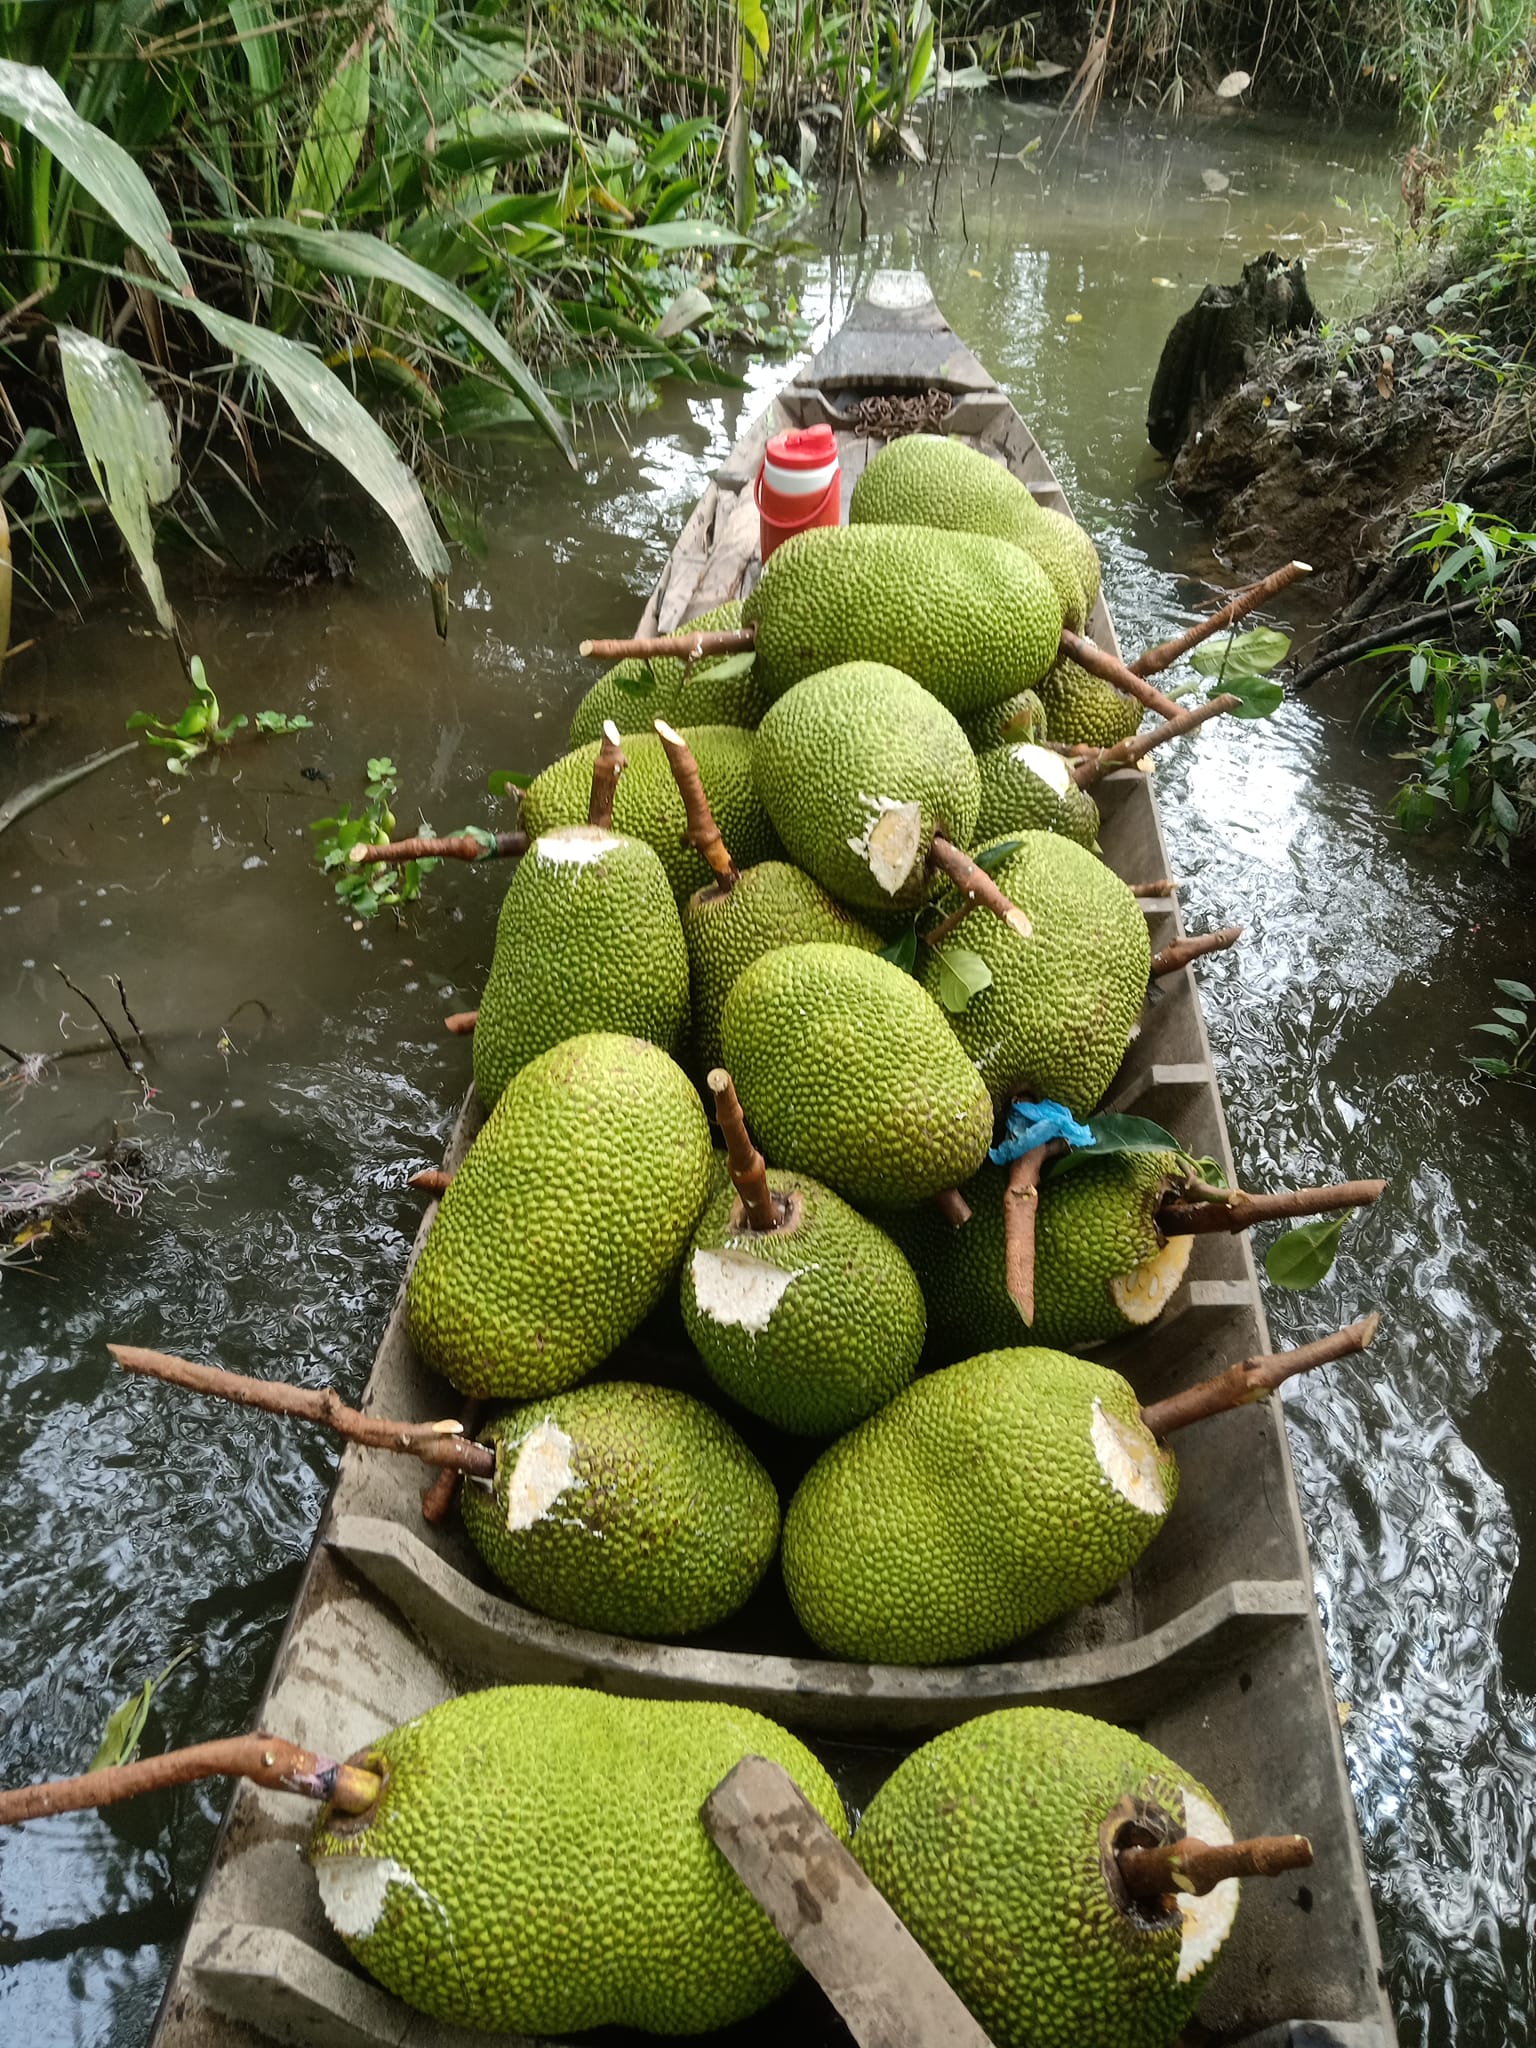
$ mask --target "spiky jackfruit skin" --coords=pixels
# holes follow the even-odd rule
[[[813,1436],[837,1435],[875,1412],[911,1381],[923,1343],[926,1319],[923,1298],[912,1269],[887,1235],[825,1187],[805,1176],[769,1169],[767,1186],[786,1204],[785,1228],[770,1232],[751,1230],[733,1187],[710,1202],[683,1264],[681,1310],[688,1333],[716,1384],[750,1412],[791,1433]]]
[[[929,891],[927,857],[936,831],[964,848],[974,835],[981,788],[976,760],[959,722],[933,695],[899,671],[874,662],[851,662],[807,678],[786,692],[765,714],[754,742],[753,771],[759,795],[791,858],[840,900],[865,915],[915,909]]]
[[[720,1019],[726,997],[742,972],[758,958],[783,946],[819,942],[847,945],[873,954],[885,941],[799,868],[787,862],[769,860],[747,869],[728,892],[713,886],[695,892],[683,910],[683,929],[689,955],[694,1073],[701,1079],[722,1062]]]
[[[665,749],[654,732],[636,732],[624,741],[625,766],[613,794],[613,828],[652,847],[660,860],[680,906],[714,877],[708,861],[687,843],[688,821]],[[699,777],[721,835],[739,868],[783,853],[752,779],[752,734],[735,725],[689,725],[681,729],[699,765]],[[552,761],[526,788],[517,821],[531,838],[562,825],[585,825],[599,741]]]
[[[1034,685],[1055,657],[1061,629],[1060,603],[1048,578],[1033,558],[1004,541],[972,533],[939,533],[915,527],[863,525],[854,527],[810,529],[793,536],[775,551],[743,608],[743,624],[757,627],[757,671],[768,694],[775,699],[806,677],[850,661],[874,661],[896,668],[922,685],[960,718]]]
[[[374,1743],[356,1760],[384,1774],[384,1791],[367,1816],[353,1821],[324,1808],[308,1847],[328,1913],[357,1961],[383,1986],[423,2013],[480,2030],[560,2037],[611,2024],[666,2034],[700,2034],[750,2016],[785,1991],[799,1973],[791,1952],[705,1832],[698,1810],[717,1783],[748,1754],[779,1762],[841,1840],[848,1836],[840,1797],[818,1759],[786,1730],[747,1709],[711,1702],[634,1700],[570,1687],[512,1686],[467,1695],[434,1708]],[[350,1880],[354,1900],[337,1897]]]
[[[594,1369],[658,1302],[671,1282],[707,1199],[711,1153],[708,1124],[689,1080],[664,1052],[635,1038],[595,1032],[572,1038],[530,1061],[509,1083],[449,1185],[406,1286],[409,1335],[426,1361],[467,1395],[519,1400],[552,1394],[576,1383]]]
[[[1053,832],[1007,834],[1021,843],[990,871],[1001,891],[1028,916],[1034,931],[1026,940],[996,918],[972,916],[934,947],[920,946],[919,975],[930,991],[940,978],[937,954],[962,946],[979,954],[991,970],[993,982],[948,1021],[994,1097],[1005,1099],[1023,1090],[1065,1104],[1078,1119],[1091,1115],[1118,1070],[1145,999],[1151,956],[1145,917],[1126,885],[1097,857]],[[948,884],[931,899],[931,914],[939,919],[960,905],[958,893]]]
[[[1134,735],[1140,728],[1143,712],[1141,704],[1065,656],[1056,661],[1035,687],[1044,709],[1047,735],[1053,742],[1108,747]]]
[[[737,1434],[705,1404],[680,1391],[630,1381],[577,1388],[512,1410],[493,1421],[479,1437],[498,1451],[493,1488],[466,1480],[460,1496],[466,1529],[485,1562],[517,1598],[544,1615],[586,1628],[645,1638],[685,1636],[712,1626],[740,1608],[759,1583],[777,1547],[780,1517],[774,1484]]]
[[[1107,1592],[1133,1565],[1166,1519],[1177,1487],[1177,1463],[1145,1430],[1136,1394],[1117,1373],[1054,1350],[1016,1348],[983,1353],[924,1377],[823,1453],[797,1489],[785,1517],[781,1557],[785,1583],[801,1625],[816,1642],[837,1656],[875,1663],[941,1664],[1000,1650],[1054,1618]],[[1094,1434],[1118,1426],[1155,1476],[1150,1506],[1139,1505],[1110,1482]]]
[[[736,674],[736,657],[716,657],[687,664],[680,658],[661,656],[651,661],[629,658],[607,670],[579,701],[570,726],[567,745],[572,749],[600,739],[604,720],[612,720],[622,734],[652,731],[655,718],[674,724],[755,726],[767,702],[751,668]],[[733,630],[741,625],[741,601],[734,600],[688,621],[681,631]]]
[[[1100,1832],[1107,1824],[1112,1852],[1116,1813],[1127,1798],[1183,1836],[1224,1817],[1212,1795],[1163,1754],[1128,1732],[1071,1712],[1026,1706],[986,1713],[931,1740],[902,1763],[865,1808],[852,1845],[858,1861],[998,2048],[1168,2048],[1191,2019],[1209,1978],[1209,1962],[1180,1981],[1183,1913],[1131,1908],[1106,1868]]]
[[[740,976],[724,1004],[721,1046],[751,1130],[769,1162],[819,1179],[853,1202],[903,1207],[964,1181],[976,1169],[992,1138],[991,1102],[932,997],[891,962],[842,946],[814,944],[781,949],[759,959]]]
[[[1099,807],[1085,789],[1079,789],[1060,754],[1019,739],[976,756],[976,769],[981,778],[981,807],[976,816],[977,840],[1004,839],[1012,832],[1055,832],[1096,854],[1099,846]]]
[[[978,755],[1000,744],[1021,742],[1040,743],[1046,738],[1046,715],[1038,695],[1034,690],[1025,690],[962,722],[963,728],[973,749]]]
[[[1087,610],[1090,614],[1101,590],[1101,565],[1097,550],[1091,538],[1077,521],[1053,507],[1038,507],[1044,528],[1058,540],[1082,586]]]
[[[680,1052],[688,1020],[688,959],[675,899],[659,858],[644,842],[585,825],[557,830],[535,840],[521,861],[503,900],[493,959],[472,1041],[475,1082],[482,1105],[492,1108],[512,1076],[533,1057],[570,1037],[595,1030],[644,1038],[675,1057]]]

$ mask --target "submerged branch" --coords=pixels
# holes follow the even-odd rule
[[[1323,1339],[1290,1351],[1261,1355],[1235,1364],[1224,1372],[1158,1402],[1143,1406],[1140,1418],[1154,1437],[1162,1438],[1176,1430],[1267,1396],[1290,1378],[1365,1350],[1374,1338],[1381,1318],[1375,1312]]]
[[[115,760],[137,750],[139,742],[131,741],[124,744],[95,754],[54,775],[28,785],[0,804],[0,834],[30,812]]]

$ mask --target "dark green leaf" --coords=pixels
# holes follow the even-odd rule
[[[1518,1027],[1524,1027],[1527,1021],[1527,1015],[1524,1010],[1500,1006],[1496,1006],[1493,1012],[1494,1016]]]
[[[1536,992],[1524,983],[1507,979],[1495,978],[1494,985],[1499,991],[1520,1001],[1536,1003]]]
[[[494,795],[504,795],[508,789],[523,791],[527,789],[535,777],[529,772],[505,770],[493,772],[487,779],[487,791]]]
[[[909,927],[887,946],[881,949],[879,956],[898,966],[904,974],[912,972],[917,958],[918,941],[915,926]]]
[[[1517,828],[1518,814],[1515,806],[1502,786],[1495,784],[1490,788],[1490,810],[1495,824],[1503,831],[1512,832]]]
[[[1182,1149],[1177,1139],[1152,1120],[1136,1116],[1105,1113],[1091,1118],[1087,1126],[1093,1134],[1093,1144],[1076,1148],[1054,1162],[1049,1171],[1058,1174],[1085,1160],[1123,1153],[1170,1153],[1182,1157]]]
[[[1227,715],[1240,720],[1254,720],[1271,716],[1285,700],[1283,684],[1264,678],[1232,678],[1229,673],[1208,695],[1231,694],[1239,699],[1238,705]]]
[[[973,951],[962,947],[948,947],[935,954],[939,969],[937,992],[940,1002],[953,1014],[962,1014],[973,997],[985,991],[992,983],[992,972],[985,960]]]
[[[977,865],[990,874],[1025,843],[1020,837],[1012,837],[998,842],[973,855]]]
[[[1293,1227],[1271,1245],[1265,1257],[1265,1274],[1274,1285],[1297,1291],[1313,1287],[1326,1277],[1334,1262],[1342,1232],[1354,1212],[1345,1211],[1336,1215],[1321,1217]]]
[[[1521,1037],[1521,1032],[1503,1023],[1480,1022],[1471,1028],[1489,1035],[1494,1035],[1517,1044]]]
[[[1469,1062],[1475,1069],[1495,1077],[1508,1077],[1514,1070],[1508,1061],[1492,1057],[1473,1057]]]

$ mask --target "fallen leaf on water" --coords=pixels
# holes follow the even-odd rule
[[[1176,288],[1174,280],[1161,276],[1155,276],[1149,281],[1155,286],[1165,288]]]
[[[1229,189],[1231,180],[1228,174],[1213,168],[1206,168],[1201,171],[1202,182],[1207,192],[1213,195],[1222,194]]]
[[[983,272],[977,269],[969,269],[967,275],[974,279],[982,279],[984,274]]]
[[[1076,324],[1081,322],[1084,317],[1081,312],[1074,311],[1065,315],[1066,324]]]

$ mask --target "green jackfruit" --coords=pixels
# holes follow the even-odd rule
[[[688,1079],[664,1052],[637,1039],[596,1032],[570,1039],[529,1062],[509,1083],[446,1191],[407,1284],[409,1334],[426,1361],[467,1395],[528,1399],[559,1392],[589,1374],[660,1300],[675,1273],[707,1199],[711,1152],[708,1123]]]
[[[1191,2020],[1239,1907],[1239,1881],[1225,1879],[1207,1895],[1132,1903],[1111,1868],[1115,1848],[1195,1837],[1215,1844],[1233,1840],[1226,1818],[1213,1796],[1172,1761],[1133,1734],[1079,1714],[1028,1706],[986,1713],[931,1740],[902,1763],[866,1807],[852,1846],[862,1866],[998,2048],[1168,2048]]]
[[[874,661],[896,668],[920,684],[960,718],[1034,685],[1055,659],[1062,625],[1059,598],[1034,559],[1008,543],[972,533],[943,535],[915,527],[861,525],[856,527],[806,529],[776,549],[743,609],[743,624],[757,627],[757,671],[767,693],[775,699],[808,676],[850,661]]]
[[[724,1004],[722,1050],[751,1130],[770,1162],[818,1178],[850,1200],[897,1207],[915,1203],[970,1177],[991,1143],[991,1101],[933,999],[893,963],[844,946],[811,943],[764,955],[741,975]]]
[[[974,835],[980,792],[977,763],[958,720],[927,691],[897,670],[870,662],[851,662],[810,677],[783,694],[764,716],[754,744],[753,769],[759,795],[791,857],[839,899],[864,914],[911,910],[929,893],[928,853],[937,830],[964,848]]]
[[[674,1056],[680,1051],[688,1019],[688,960],[676,903],[662,863],[649,845],[611,831],[580,825],[551,831],[534,840],[511,881],[500,912],[494,956],[472,1042],[476,1085],[482,1104],[492,1108],[511,1077],[535,1055],[586,1031],[608,1031],[646,1039]]]
[[[1082,586],[1088,613],[1092,611],[1101,591],[1101,564],[1095,544],[1079,523],[1068,515],[1051,507],[1041,506],[1039,510],[1046,529],[1058,537]]]
[[[1004,1100],[1023,1090],[1064,1104],[1079,1118],[1091,1115],[1117,1072],[1145,999],[1151,957],[1145,917],[1126,885],[1093,854],[1054,833],[1023,832],[1018,846],[990,871],[1000,890],[1030,918],[1034,933],[1026,940],[995,918],[974,914],[935,947],[920,946],[919,976],[930,989],[940,980],[937,954],[961,946],[980,955],[991,970],[992,982],[951,1019],[952,1029],[994,1096]],[[931,912],[940,918],[959,906],[959,895],[948,885],[932,898]]]
[[[625,738],[626,767],[617,779],[613,815],[614,830],[644,841],[657,852],[679,905],[713,878],[707,862],[686,843],[686,815],[666,754],[654,731]],[[751,779],[752,734],[734,726],[699,726],[682,732],[697,759],[704,791],[725,843],[741,866],[778,856],[782,851]],[[519,823],[533,838],[558,827],[586,822],[592,773],[599,743],[589,743],[564,756],[540,773],[523,795]]]
[[[846,1816],[834,1785],[810,1750],[775,1723],[745,1709],[719,1703],[635,1700],[569,1687],[528,1685],[475,1692],[438,1706],[379,1739],[354,1760],[384,1775],[381,1796],[360,1818],[323,1810],[308,1847],[327,1917],[358,1962],[381,1984],[421,2012],[480,2030],[561,2037],[610,2024],[664,2034],[701,2034],[747,2017],[780,1996],[799,1974],[793,1955],[705,1832],[698,1810],[720,1779],[748,1754],[779,1762],[838,1837],[847,1840]]]
[[[497,1450],[494,1486],[465,1482],[461,1497],[465,1525],[480,1554],[516,1597],[543,1614],[578,1626],[640,1637],[679,1637],[710,1627],[737,1610],[755,1589],[772,1558],[779,1534],[779,1504],[773,1484],[736,1432],[709,1408],[685,1393],[646,1384],[619,1382],[582,1387],[512,1410],[493,1421],[479,1438]]]
[[[1024,741],[995,747],[977,756],[982,791],[975,836],[978,842],[996,840],[1024,830],[1054,832],[1096,852],[1100,815],[1093,797],[1073,780],[1066,761],[1053,751]]]
[[[1137,1396],[1119,1374],[1057,1351],[1022,1348],[985,1352],[922,1378],[821,1455],[799,1487],[785,1516],[781,1564],[791,1600],[807,1634],[833,1654],[864,1661],[909,1664],[945,1663],[997,1651],[1113,1587],[1162,1527],[1177,1491],[1177,1463],[1142,1424]]]
[[[682,1312],[690,1336],[715,1382],[745,1408],[778,1427],[802,1435],[834,1435],[875,1412],[911,1381],[924,1340],[925,1316],[922,1296],[911,1268],[888,1237],[824,1186],[801,1175],[770,1169],[766,1178],[784,1218],[778,1230],[752,1230],[733,1187],[708,1206],[682,1270]]]
[[[692,1012],[692,1048],[695,1072],[701,1077],[722,1063],[720,1019],[725,1000],[740,974],[755,960],[784,946],[820,942],[847,945],[871,953],[879,951],[884,941],[800,869],[782,861],[765,861],[744,870],[728,892],[714,885],[695,892],[683,909],[683,928],[689,957]]]
[[[967,738],[978,755],[1004,743],[1028,742],[1039,743],[1046,738],[1046,717],[1043,705],[1035,691],[1027,689],[962,722]]]
[[[632,658],[619,662],[590,687],[579,702],[571,722],[567,746],[573,749],[600,739],[605,720],[612,720],[622,734],[652,731],[656,717],[674,724],[755,726],[768,702],[755,678],[753,657],[717,656],[686,665],[680,658],[662,656],[649,661]],[[683,631],[733,630],[741,625],[741,601],[734,600],[688,621]]]
[[[1132,736],[1139,730],[1144,708],[1135,700],[1066,657],[1059,658],[1035,687],[1045,713],[1047,733],[1052,742],[1107,747]]]

